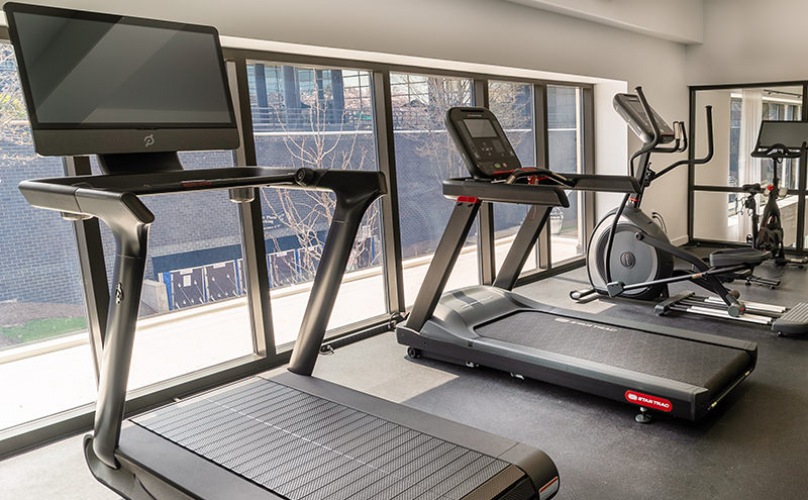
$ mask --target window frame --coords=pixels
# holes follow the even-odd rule
[[[689,121],[688,126],[691,133],[691,145],[688,151],[688,160],[692,162],[695,158],[698,138],[695,132],[697,125],[703,118],[704,110],[697,108],[697,97],[699,92],[774,87],[801,87],[802,95],[799,121],[808,121],[808,80],[754,83],[711,85],[698,85],[689,87]],[[696,174],[698,167],[691,163],[688,168],[687,240],[689,244],[720,245],[741,247],[748,246],[743,242],[699,238],[695,238],[696,226],[696,197],[698,193],[725,193],[729,195],[735,193],[737,198],[741,198],[744,193],[740,186],[726,186],[701,184],[697,183]],[[808,161],[799,161],[797,187],[787,189],[787,195],[797,195],[797,216],[796,235],[805,234],[807,197],[806,179],[808,175]],[[786,247],[789,251],[794,252],[801,256],[808,255],[808,250],[803,239],[797,237],[795,247]]]
[[[581,82],[546,80],[418,66],[393,64],[230,47],[222,47],[241,139],[240,147],[233,152],[236,167],[257,164],[250,105],[247,65],[250,60],[268,63],[366,71],[370,73],[371,96],[377,164],[386,179],[388,195],[381,198],[382,266],[387,313],[329,331],[326,343],[338,345],[387,331],[405,316],[401,242],[391,91],[391,73],[408,73],[471,79],[472,97],[476,105],[489,106],[488,86],[490,81],[532,84],[534,93],[534,127],[536,131],[536,159],[548,163],[546,90],[548,85],[580,87],[583,94],[582,154],[585,173],[594,173],[594,85]],[[260,202],[239,204],[239,213],[246,274],[254,278],[248,280],[247,291],[255,353],[129,392],[126,408],[127,416],[168,402],[180,394],[190,394],[222,385],[254,374],[281,366],[289,360],[290,351],[277,352],[274,337]],[[104,336],[106,308],[97,309],[96,304],[106,304],[109,298],[103,253],[97,220],[74,222],[81,270],[84,281],[91,347],[97,368]],[[0,431],[0,458],[60,437],[88,429],[92,426],[94,403],[76,408]],[[481,283],[492,283],[495,275],[494,256],[493,206],[486,206],[480,211],[477,255]],[[539,267],[534,271],[523,273],[517,282],[518,286],[581,266],[585,256],[553,265],[550,252],[550,230],[545,228],[539,240]],[[585,244],[595,225],[594,193],[588,192],[582,195]],[[88,157],[64,158],[65,176],[89,173]],[[8,29],[0,25],[0,42],[8,43]]]

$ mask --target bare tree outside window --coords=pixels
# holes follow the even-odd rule
[[[0,44],[0,145],[0,154],[3,160],[2,164],[8,166],[7,161],[29,160],[35,158],[32,146],[33,145],[27,113],[18,75],[13,49],[10,44]]]
[[[371,170],[376,168],[373,142],[372,115],[368,73],[343,70],[324,70],[308,68],[254,64],[251,68],[255,80],[253,115],[258,117],[255,129],[257,142],[282,143],[283,149],[277,148],[263,159],[278,163],[283,161],[287,167],[335,170]],[[274,247],[267,250],[272,253],[286,252],[279,237],[293,235],[296,241],[298,271],[295,282],[312,280],[323,250],[325,230],[330,224],[336,201],[332,193],[306,190],[261,189],[266,215],[264,220],[270,220],[286,230],[268,230],[268,238]],[[380,210],[377,202],[366,213],[349,262],[349,271],[381,264],[377,250],[380,219]]]

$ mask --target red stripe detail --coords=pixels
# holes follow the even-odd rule
[[[459,203],[475,203],[479,202],[479,198],[472,196],[458,196],[456,200]]]
[[[558,482],[559,478],[558,476],[555,476],[552,480],[539,489],[539,493],[541,493],[545,491],[556,483]]]
[[[190,189],[198,187],[209,187],[213,185],[212,181],[202,180],[196,180],[192,181],[181,181],[181,187],[185,189]]]

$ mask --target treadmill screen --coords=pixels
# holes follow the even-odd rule
[[[476,138],[497,137],[497,134],[490,121],[482,119],[465,119],[464,123],[468,130],[472,138]]]
[[[232,149],[238,146],[238,132],[217,31],[211,27],[8,2],[3,6],[9,22],[10,36],[16,55],[37,152],[44,155],[103,154],[206,149]]]

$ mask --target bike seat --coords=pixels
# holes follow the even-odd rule
[[[750,248],[738,248],[734,249],[723,249],[714,251],[709,256],[709,263],[711,267],[725,267],[741,265],[755,266],[763,262],[771,257],[771,252],[767,251]]]
[[[759,194],[763,192],[764,191],[760,184],[758,183],[754,183],[756,184],[745,184],[740,188],[745,192],[751,194]]]

